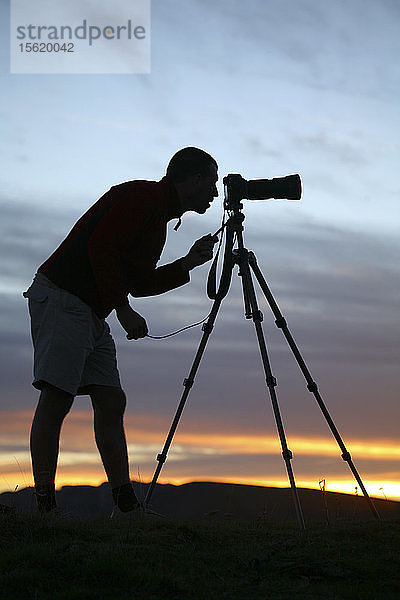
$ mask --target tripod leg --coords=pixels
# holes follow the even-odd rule
[[[291,463],[292,454],[287,445],[286,437],[282,420],[275,390],[277,384],[271,370],[263,331],[261,323],[263,319],[261,311],[259,310],[248,261],[248,254],[247,250],[243,249],[237,252],[238,262],[242,279],[244,298],[247,298],[251,307],[251,315],[254,323],[265,374],[273,409],[282,449],[282,455],[284,459],[292,492],[293,500],[300,529],[305,530],[305,524],[294,476]]]
[[[244,304],[245,312],[245,318],[247,319],[251,319],[253,315],[252,311],[251,300],[250,302],[249,290],[247,289],[246,280],[243,276],[243,274],[239,265],[239,270],[238,275],[243,278],[242,279],[242,287]],[[237,250],[236,252],[235,250],[233,255],[238,256]]]
[[[192,386],[209,337],[211,333],[220,307],[223,299],[228,292],[232,276],[234,264],[232,256],[232,252],[234,232],[232,228],[228,228],[227,232],[224,261],[223,270],[221,276],[221,282],[209,317],[207,321],[203,326],[203,334],[189,374],[183,384],[185,388],[183,393],[162,451],[157,457],[158,464],[145,498],[145,506],[149,503],[163,465],[164,464],[187,399]]]
[[[307,382],[307,388],[314,396],[342,452],[342,459],[347,462],[352,473],[364,495],[375,518],[381,518],[365,487],[348,451],[336,427],[324,402],[318,390],[318,386],[312,377],[288,328],[286,321],[281,312],[273,296],[261,271],[258,266],[255,255],[249,251],[249,263],[271,309],[276,319],[275,323],[282,331]]]
[[[149,503],[163,465],[167,459],[167,455],[185,405],[188,396],[193,383],[209,337],[212,331],[216,317],[223,298],[217,298],[214,303],[209,319],[203,326],[203,334],[189,374],[183,383],[185,389],[183,393],[162,451],[157,457],[158,463],[145,499],[145,505]]]

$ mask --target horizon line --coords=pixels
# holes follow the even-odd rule
[[[218,484],[244,486],[271,489],[282,489],[291,490],[290,485],[279,485],[278,482],[274,485],[268,485],[246,481],[234,480],[206,479],[188,479],[176,480],[157,482],[157,485],[171,485],[175,487],[196,483],[207,484]],[[327,489],[323,490],[320,488],[300,484],[295,486],[299,490],[305,490],[318,492],[322,494],[326,493],[333,494],[338,494],[360,498],[364,498],[363,494],[334,489]],[[104,485],[109,485],[109,481],[105,480],[100,483],[63,483],[55,487],[59,493],[64,487],[87,487],[98,488]],[[13,494],[34,488],[34,485],[27,485],[21,489],[18,485],[14,490],[0,490],[0,496],[4,494]],[[400,503],[400,497],[390,498],[385,495],[382,497],[376,497],[373,493],[369,493],[369,497],[375,500]],[[135,479],[131,479],[132,484],[150,485],[151,479],[144,481]]]

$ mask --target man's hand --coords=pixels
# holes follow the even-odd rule
[[[197,266],[201,265],[208,261],[212,259],[213,255],[213,248],[214,244],[218,242],[218,237],[209,234],[197,240],[190,249],[187,255],[182,259],[181,263],[184,270],[190,270]]]
[[[128,304],[116,309],[117,317],[120,323],[123,328],[127,333],[127,339],[129,340],[133,339],[137,340],[137,339],[145,337],[148,333],[147,324],[145,320],[140,314],[133,310],[129,304]]]

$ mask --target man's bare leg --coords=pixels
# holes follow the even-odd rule
[[[91,398],[94,411],[94,427],[96,443],[112,490],[115,503],[124,511],[131,510],[138,502],[133,490],[130,480],[127,448],[123,422],[123,417],[126,405],[126,396],[122,389],[110,386],[92,385],[89,394]]]
[[[46,512],[56,507],[55,496],[55,478],[59,448],[59,440],[61,428],[64,418],[71,408],[74,396],[46,383],[41,392],[31,428],[30,443],[32,466],[39,510]]]

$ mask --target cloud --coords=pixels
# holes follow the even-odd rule
[[[190,425],[178,432],[168,455],[168,460],[162,474],[163,480],[202,479],[236,480],[271,485],[287,485],[278,435],[258,435],[250,431],[246,434],[239,429],[234,433],[223,433],[218,429]],[[74,474],[76,478],[102,480],[102,466],[92,433],[91,415],[89,411],[77,410],[70,413],[63,427],[59,474],[61,480]],[[332,438],[298,437],[291,435],[287,440],[294,455],[293,465],[298,479],[315,488],[320,478],[328,476],[328,482],[339,480],[354,487],[348,468],[341,458],[341,451]],[[155,457],[161,446],[162,438],[159,429],[163,424],[160,418],[150,418],[148,414],[127,415],[125,422],[132,472],[139,470],[141,477],[147,480],[151,477],[156,464]],[[365,477],[365,481],[396,482],[400,468],[399,451],[394,438],[392,442],[372,439],[368,441],[354,440],[348,446],[358,469]],[[3,413],[2,420],[8,431],[8,437],[4,437],[0,446],[0,462],[4,480],[30,478],[30,459],[28,449],[21,432],[21,426],[28,431],[30,412],[17,412]]]
[[[338,426],[347,437],[376,436],[376,430],[389,437],[396,434],[398,330],[397,320],[398,240],[376,234],[361,233],[322,224],[296,216],[274,220],[265,232],[259,215],[264,215],[265,206],[250,208],[247,242],[256,252],[259,264],[304,357]],[[244,319],[240,283],[235,270],[229,294],[223,303],[199,369],[182,425],[197,422],[229,429],[243,427],[246,431],[274,433],[275,427],[252,322]],[[33,410],[36,393],[30,386],[32,375],[32,352],[26,303],[20,294],[29,283],[38,264],[45,259],[73,223],[72,214],[26,205],[3,205],[2,240],[7,252],[0,260],[2,321],[1,366],[3,408],[8,410],[16,406]],[[120,373],[129,398],[128,413],[146,412],[154,418],[161,415],[167,427],[183,390],[182,381],[188,374],[202,334],[200,326],[162,342],[149,339],[129,344],[113,315],[109,320],[117,343]],[[259,305],[264,314],[264,324],[273,372],[278,380],[278,394],[288,431],[325,431],[326,426],[281,333],[275,326],[273,317],[260,291]],[[132,300],[134,307],[147,318],[151,334],[164,334],[206,316],[212,304],[205,296],[205,282],[208,266],[193,272],[191,284],[160,297]],[[170,237],[164,260],[172,260],[189,244],[194,225],[189,220],[181,236]],[[76,409],[88,400],[77,398]]]
[[[235,79],[247,72],[268,78],[271,84],[281,80],[322,89],[339,90],[346,93],[392,95],[396,88],[396,78],[390,60],[382,62],[381,58],[395,55],[399,48],[395,27],[397,10],[392,3],[356,2],[349,5],[334,3],[322,6],[313,0],[303,0],[297,3],[276,1],[266,3],[259,0],[253,0],[242,6],[225,0],[216,4],[194,1],[186,3],[177,10],[173,2],[164,2],[153,14],[153,39],[159,40],[155,49],[156,59],[161,48],[170,63],[182,64],[185,60],[190,60],[193,69],[201,71],[214,60]],[[185,56],[178,50],[185,47]],[[196,30],[190,24],[196,22]],[[173,35],[175,43],[170,43]],[[209,43],[204,44],[205,37]]]

